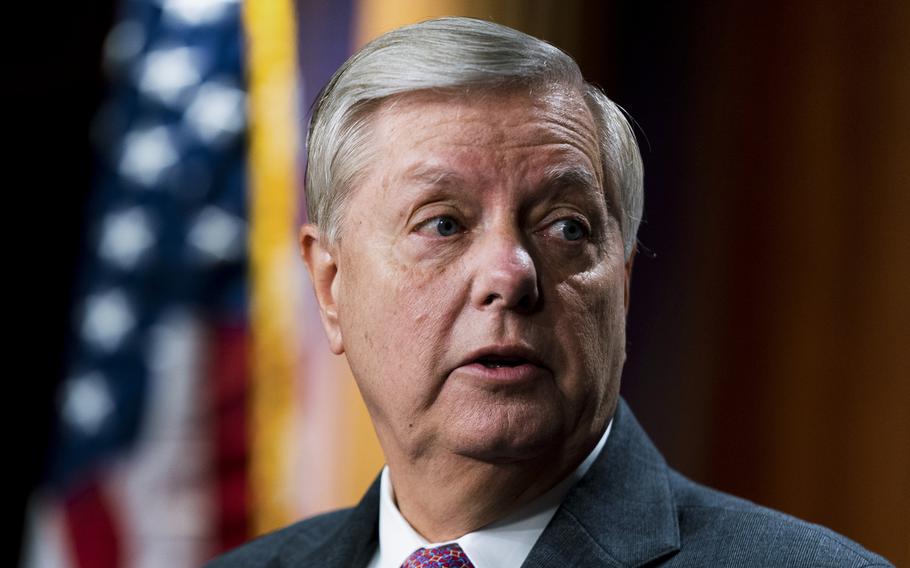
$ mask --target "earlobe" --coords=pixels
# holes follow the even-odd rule
[[[338,303],[339,279],[336,251],[326,243],[324,236],[316,225],[306,224],[301,227],[299,238],[302,257],[309,273],[320,310],[320,317],[332,351],[337,355],[344,353],[344,348],[338,313]]]

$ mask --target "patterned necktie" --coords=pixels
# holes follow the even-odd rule
[[[425,548],[421,548],[412,553],[402,564],[400,568],[474,568],[474,566],[460,546],[456,543],[452,543],[429,549]]]

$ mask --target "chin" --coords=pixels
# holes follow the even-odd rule
[[[515,408],[500,408],[464,415],[459,419],[447,421],[446,427],[448,431],[449,447],[454,453],[479,460],[494,463],[513,462],[539,458],[561,447],[565,437],[561,419],[552,412],[540,411],[543,409]]]

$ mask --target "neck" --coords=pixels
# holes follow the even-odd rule
[[[508,516],[546,492],[574,471],[599,441],[595,439],[580,446],[573,452],[567,452],[562,448],[562,455],[547,454],[525,461],[502,463],[493,463],[459,455],[446,454],[427,457],[415,462],[396,461],[389,456],[389,470],[398,508],[414,529],[430,542],[441,542],[455,539]]]

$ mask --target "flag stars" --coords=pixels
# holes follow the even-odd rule
[[[91,127],[91,140],[100,157],[93,189],[91,248],[83,257],[69,324],[71,350],[63,363],[68,367],[53,401],[56,425],[48,476],[51,491],[63,490],[71,480],[94,479],[105,484],[114,465],[118,496],[134,500],[129,505],[152,517],[145,532],[154,537],[163,525],[189,531],[194,518],[159,502],[149,509],[141,498],[160,496],[159,488],[190,480],[190,494],[197,489],[195,456],[205,457],[193,432],[198,425],[198,384],[210,367],[207,357],[211,321],[233,321],[243,315],[246,275],[240,266],[246,255],[245,146],[242,141],[247,123],[241,0],[129,0],[120,4],[122,15],[104,40],[103,64],[109,80],[107,96]],[[137,564],[161,566],[156,547],[139,543]]]
[[[201,255],[204,261],[213,262],[221,262],[231,260],[238,257],[242,251],[243,236],[245,224],[241,219],[216,206],[207,206],[201,211],[192,224],[188,234],[188,243],[195,251]]]
[[[96,434],[101,428],[104,422],[114,409],[113,399],[104,376],[98,372],[94,372],[75,377],[66,382],[61,400],[61,415],[68,425],[82,434],[90,436]]]
[[[82,337],[88,343],[105,352],[114,351],[136,324],[136,318],[128,300],[123,292],[117,289],[114,289],[91,296],[86,299],[84,316],[81,327]]]
[[[148,53],[139,67],[138,89],[145,95],[167,105],[174,106],[179,105],[189,89],[198,85],[201,80],[202,57],[198,50],[183,46],[160,48]]]
[[[214,23],[225,17],[231,9],[239,4],[239,0],[161,0],[162,11],[167,20],[184,25],[195,26]]]
[[[124,270],[134,268],[155,242],[155,236],[149,217],[144,208],[134,207],[127,210],[116,212],[107,216],[103,223],[102,236],[99,247],[99,257]]]
[[[143,186],[150,187],[159,182],[164,171],[176,164],[179,158],[172,135],[167,127],[161,126],[133,130],[126,137],[123,144],[123,151],[119,165],[119,171],[121,175]]]
[[[184,116],[185,123],[202,141],[212,144],[219,144],[227,141],[237,135],[243,128],[245,124],[245,96],[243,92],[234,86],[222,81],[209,81],[200,86],[189,105]]]
[[[105,63],[114,68],[128,64],[139,55],[145,44],[146,38],[146,31],[141,22],[130,20],[125,20],[114,26],[105,39],[104,52]]]

